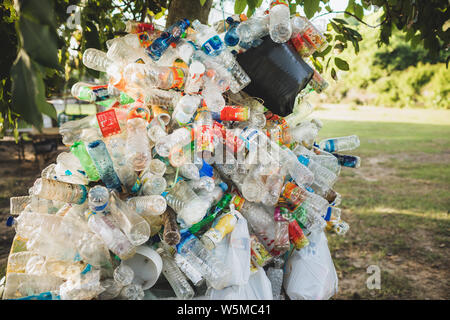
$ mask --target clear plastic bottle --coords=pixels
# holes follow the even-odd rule
[[[163,157],[169,157],[171,150],[179,146],[183,146],[191,142],[193,134],[189,128],[182,127],[173,131],[173,132],[165,137],[165,138],[158,141],[155,146],[155,149],[158,154]]]
[[[145,196],[152,195],[158,195],[162,194],[165,190],[167,186],[167,182],[165,178],[161,176],[152,174],[150,172],[146,172],[141,178],[142,182],[141,195]]]
[[[148,169],[151,174],[159,176],[163,176],[165,174],[167,167],[165,163],[158,159],[152,159],[150,162],[149,167]]]
[[[308,102],[309,101],[303,100],[302,99],[301,103],[297,103],[294,108],[292,113],[285,117],[284,118],[290,128],[294,128],[300,124],[303,121],[313,112],[314,108],[315,107]]]
[[[127,132],[126,149],[127,159],[128,163],[132,166],[134,170],[138,172],[144,170],[148,166],[151,159],[151,155],[150,144],[146,129],[147,125],[147,121],[141,118],[132,118],[127,121]]]
[[[237,33],[239,37],[241,43],[250,43],[265,36],[269,34],[269,15],[265,15],[260,17],[258,16],[253,16],[247,20],[240,23],[237,28]]]
[[[148,128],[147,130],[147,134],[150,140],[154,142],[155,143],[157,143],[162,139],[167,136],[167,133],[164,127],[159,124],[154,123],[154,124],[151,123]]]
[[[200,104],[201,100],[200,96],[196,95],[184,95],[179,101],[176,107],[175,106],[174,112],[172,116],[180,125],[184,125],[190,122],[193,116]]]
[[[337,160],[340,165],[343,166],[351,168],[359,168],[361,164],[361,158],[357,156],[351,155],[345,155],[334,153],[333,154],[333,155]]]
[[[163,263],[163,267],[162,272],[165,277],[174,291],[176,295],[179,299],[188,300],[193,298],[195,294],[194,291],[184,275],[179,268],[175,262],[172,256],[163,249],[158,247],[157,252],[161,256]]]
[[[171,246],[178,244],[180,240],[180,234],[178,226],[176,220],[176,215],[174,211],[172,209],[168,208],[168,209],[162,216],[164,224],[164,229],[163,238],[164,242]]]
[[[22,273],[9,273],[6,279],[5,288],[3,294],[3,299],[16,299],[22,297],[39,294],[44,292],[53,291],[58,291],[60,286],[64,281],[64,279],[57,277],[49,275],[34,275]]]
[[[211,228],[203,234],[203,235],[200,239],[203,244],[206,248],[210,250],[214,249],[219,242],[223,240],[226,235],[233,231],[238,219],[236,215],[233,204],[229,213],[224,214],[216,219]]]
[[[284,300],[284,298],[281,292],[283,283],[284,273],[282,267],[283,269],[284,262],[282,258],[277,256],[274,260],[274,266],[268,268],[266,273],[272,285],[272,289],[273,299],[276,300]]]
[[[127,203],[133,211],[134,210],[139,214],[143,216],[150,215],[156,216],[162,214],[166,211],[167,205],[165,198],[160,195],[150,195],[146,196],[140,196],[127,199]]]
[[[88,194],[87,188],[83,185],[72,184],[43,178],[39,178],[34,182],[33,189],[34,195],[40,198],[51,200],[56,200],[66,202],[68,203],[81,204],[85,202]]]
[[[86,147],[83,141],[79,141],[74,143],[71,147],[71,152],[77,157],[81,164],[89,179],[89,180],[93,181],[97,181],[101,178],[93,162],[86,149]]]
[[[109,202],[110,195],[108,189],[102,186],[98,185],[90,189],[88,195],[88,202],[89,208],[97,213],[101,213],[104,212]]]
[[[179,170],[179,174],[187,179],[192,180],[198,180],[200,179],[200,175],[198,167],[195,164],[191,163],[186,163],[182,165]]]
[[[59,131],[63,138],[62,141],[65,145],[72,145],[75,141],[79,141],[80,139],[81,130],[87,128],[98,126],[96,115],[90,115],[78,120],[69,121],[64,123],[59,127]]]
[[[193,94],[198,93],[203,85],[203,76],[206,70],[205,65],[203,64],[199,61],[193,60],[190,65],[189,67],[189,71],[187,79],[185,85],[185,93],[189,94]]]
[[[209,110],[213,112],[220,112],[225,106],[225,101],[221,93],[221,91],[218,85],[208,77],[205,77],[204,82],[204,88],[202,92],[202,96]]]
[[[96,140],[89,143],[87,147],[87,150],[93,161],[102,181],[104,182],[107,188],[116,190],[121,191],[121,182],[114,169],[114,166],[111,158],[105,144],[102,140]]]
[[[127,84],[127,86],[142,90],[153,88],[157,88],[167,90],[176,88],[181,90],[184,86],[185,80],[188,73],[188,70],[182,68],[152,65],[137,63],[133,63],[127,65],[124,69],[123,76]]]
[[[149,240],[150,234],[150,227],[147,221],[140,216],[140,215],[133,211],[131,209],[125,202],[121,200],[116,192],[112,190],[110,198],[109,209],[113,218],[117,221],[118,225],[122,231],[126,234],[129,239],[134,246],[138,246],[144,243]]]
[[[207,192],[211,192],[213,191],[215,187],[215,183],[213,178],[208,176],[202,176],[200,179],[196,180],[192,180],[188,181],[189,186],[195,191],[201,190],[205,190]]]
[[[230,270],[225,267],[222,262],[217,259],[209,250],[205,248],[199,239],[187,231],[182,234],[182,238],[180,242],[177,246],[177,252],[191,262],[193,267],[199,271],[209,284],[215,289],[219,290],[223,288],[229,276]]]
[[[315,183],[318,184],[327,186],[332,187],[336,181],[337,180],[337,176],[331,171],[321,165],[308,157],[301,155],[298,158],[299,161],[314,173],[314,175]]]
[[[83,64],[87,67],[94,70],[102,72],[106,72],[107,70],[113,63],[109,58],[108,60],[106,53],[100,50],[92,48],[89,48],[84,51],[82,61],[83,59]]]
[[[134,277],[134,273],[133,269],[129,266],[122,262],[114,269],[113,276],[114,280],[119,284],[124,287],[130,285],[132,282]]]
[[[120,293],[117,298],[120,300],[143,300],[145,293],[141,285],[132,283],[122,288],[121,292]]]
[[[20,196],[18,197],[10,197],[10,214],[13,215],[19,215],[27,206],[27,205],[31,203],[32,196]]]
[[[110,300],[116,298],[120,293],[123,287],[119,284],[113,279],[109,278],[108,278],[101,281],[100,284],[105,290],[101,293],[99,294],[98,299],[101,300]]]
[[[174,260],[177,265],[180,269],[193,284],[197,287],[201,286],[205,281],[200,272],[192,266],[192,264],[185,258],[181,255],[175,252],[174,256]]]
[[[291,37],[292,33],[292,29],[290,19],[290,14],[289,5],[288,1],[284,0],[273,0],[270,5],[269,22],[269,31],[271,39],[275,42],[279,43],[283,43],[288,41]]]
[[[104,243],[113,253],[117,255],[120,259],[125,260],[132,257],[136,252],[136,248],[119,228],[113,223],[109,217],[101,213],[96,213],[92,211],[86,213],[89,229],[100,237]]]
[[[328,152],[334,152],[349,151],[355,149],[360,146],[360,141],[357,135],[352,135],[350,136],[341,137],[335,138],[325,139],[319,142],[319,147],[324,150]]]
[[[321,129],[322,125],[321,121],[314,119],[314,121],[305,121],[296,127],[290,128],[289,132],[292,138],[299,143],[303,143],[306,147],[310,148],[312,147],[320,129]]]

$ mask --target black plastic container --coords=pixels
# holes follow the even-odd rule
[[[297,95],[307,84],[311,79],[314,73],[313,69],[306,63],[289,43],[278,44],[272,41],[269,35],[263,38],[263,43],[257,47],[252,48],[245,52],[237,55],[237,61],[246,72],[251,79],[251,83],[242,90],[252,96],[260,98],[264,100],[264,106],[274,113],[280,116],[287,116],[292,112]]]

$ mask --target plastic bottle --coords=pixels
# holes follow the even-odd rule
[[[180,299],[188,300],[193,298],[195,294],[192,288],[184,275],[180,270],[174,260],[172,256],[163,249],[158,247],[157,252],[161,257],[163,261],[163,265],[162,272],[174,291],[177,297]]]
[[[184,125],[190,122],[193,116],[200,104],[201,100],[200,96],[194,95],[184,95],[179,101],[177,105],[174,110],[174,112],[172,116],[180,125]]]
[[[144,170],[148,166],[151,159],[151,153],[149,141],[146,128],[147,124],[147,121],[141,118],[132,118],[127,121],[127,132],[126,149],[127,159],[128,163],[132,166],[134,170],[138,172]]]
[[[90,210],[97,212],[95,213],[100,213],[104,212],[109,202],[110,195],[108,189],[102,186],[98,185],[90,189],[88,195],[88,203]]]
[[[101,178],[93,162],[86,149],[86,147],[83,141],[79,141],[74,143],[71,147],[71,152],[77,157],[81,164],[89,179],[89,180],[93,181],[97,181]]]
[[[219,290],[223,288],[229,275],[229,270],[213,255],[206,249],[198,238],[187,231],[182,234],[182,238],[179,244],[177,244],[177,252],[187,259],[188,261],[192,263],[193,267],[197,269],[211,286],[215,289]]]
[[[243,43],[250,43],[265,36],[269,34],[269,15],[265,15],[261,17],[253,16],[247,20],[242,22],[238,26],[236,30],[240,40],[240,44]]]
[[[50,291],[58,291],[60,286],[64,281],[64,279],[57,277],[49,275],[33,275],[22,273],[10,273],[6,279],[5,288],[3,294],[3,299],[12,299],[38,294]]]
[[[347,136],[343,137],[326,139],[319,142],[319,147],[324,150],[328,152],[339,152],[352,150],[358,147],[359,147],[360,143],[358,136],[354,135],[350,135],[352,136]]]
[[[193,94],[198,93],[203,85],[203,76],[206,70],[205,65],[200,62],[201,61],[194,61],[196,60],[192,61],[189,67],[189,71],[187,79],[185,85],[185,93],[189,94]],[[195,53],[194,51],[193,55],[193,57]]]
[[[282,0],[273,0],[270,5],[269,22],[269,30],[270,36],[273,41],[278,43],[282,43],[287,42],[291,38],[292,30],[290,20],[290,16],[289,5],[288,1]]]
[[[268,213],[262,206],[250,202],[236,195],[231,202],[236,206],[236,208],[247,220],[250,225],[258,238],[272,255],[277,256],[280,252],[274,249],[275,241],[275,222],[272,214]]]
[[[102,140],[96,140],[87,144],[87,150],[96,167],[101,179],[105,184],[107,188],[120,191],[122,189],[120,180],[115,172],[113,163],[110,156],[105,144]]]
[[[133,283],[124,287],[123,287],[119,295],[118,294],[118,299],[123,300],[143,300],[143,299],[145,295],[144,291],[141,285]]]
[[[191,163],[185,163],[180,167],[179,174],[187,179],[192,180],[198,180],[200,179],[200,175],[198,167],[195,164]]]
[[[349,155],[340,155],[342,154],[333,153],[333,156],[336,157],[340,165],[343,166],[353,168],[359,168],[361,163],[361,158],[357,156]]]
[[[131,210],[129,206],[125,202],[121,200],[116,192],[112,190],[111,194],[109,208],[111,215],[117,222],[119,227],[126,235],[134,246],[138,246],[144,243],[149,240],[150,234],[150,227],[147,221],[135,212]]]
[[[187,29],[190,25],[189,20],[183,19],[170,26],[168,29],[167,29],[156,39],[153,42],[146,50],[147,54],[155,61],[158,61],[170,45],[172,43],[176,43],[180,39],[182,35]]]
[[[175,252],[174,256],[174,260],[177,265],[180,269],[193,284],[197,287],[201,286],[205,281],[200,272],[194,268],[190,262],[181,255]]]
[[[282,258],[281,257],[277,257],[273,260],[274,262],[274,266],[268,268],[266,274],[270,281],[272,286],[272,292],[274,301],[275,300],[284,300],[284,298],[281,292],[283,283],[284,275],[283,269],[284,262]]]
[[[175,212],[171,209],[169,208],[162,216],[164,224],[164,228],[163,239],[168,245],[172,246],[178,244],[180,240],[180,234],[178,226],[176,222],[176,216]]]
[[[163,139],[159,140],[155,145],[155,149],[158,154],[163,157],[169,157],[171,150],[178,146],[183,146],[191,142],[193,134],[192,134],[190,129],[183,127],[178,129],[177,129]]]
[[[299,161],[314,173],[315,183],[331,187],[333,186],[337,179],[337,176],[332,172],[326,168],[317,163],[313,160],[307,157],[300,155],[298,158]]]
[[[159,195],[163,193],[167,186],[167,182],[165,178],[157,175],[152,174],[149,172],[145,172],[141,179],[142,181],[141,195],[145,196],[154,195]]]
[[[10,214],[13,215],[19,215],[27,206],[27,205],[31,203],[31,200],[32,196],[20,196],[18,197],[11,197],[10,200]]]
[[[87,128],[98,126],[97,119],[95,115],[91,115],[78,120],[69,121],[64,123],[59,127],[59,131],[63,138],[63,143],[66,145],[72,145],[75,141],[79,141],[80,139],[81,130]]]
[[[120,259],[125,260],[132,257],[136,253],[136,248],[119,228],[113,223],[109,217],[101,213],[96,213],[92,211],[87,211],[86,215],[88,222],[89,229],[100,237],[104,243],[113,253],[117,255]]]
[[[114,269],[113,276],[115,281],[122,286],[127,286],[131,284],[133,280],[134,276],[134,272],[132,268],[122,262]]]
[[[70,203],[81,204],[85,202],[87,197],[87,188],[83,185],[79,185],[62,182],[43,178],[39,178],[34,182],[33,189],[34,195],[40,198],[52,200],[56,200],[65,202]]]
[[[230,212],[225,214],[217,218],[212,226],[200,239],[203,244],[207,249],[212,250],[228,233],[232,232],[238,220],[234,211],[234,207],[233,205]]]
[[[143,216],[148,215],[153,215],[155,216],[163,214],[166,210],[167,206],[166,200],[160,195],[150,195],[146,196],[140,196],[127,199],[127,204],[134,210],[139,214]]]

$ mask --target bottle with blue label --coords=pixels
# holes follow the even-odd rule
[[[333,153],[333,156],[336,157],[340,165],[343,166],[351,168],[359,168],[361,163],[361,161],[360,157],[352,155],[344,155],[336,153]]]
[[[357,135],[353,135],[349,136],[326,139],[319,142],[319,147],[324,150],[328,152],[334,152],[349,151],[355,149],[360,146],[360,141]]]
[[[156,39],[153,42],[150,46],[145,49],[146,53],[155,61],[158,61],[171,44],[178,42],[186,31],[190,24],[189,20],[185,19],[182,19],[171,26]]]

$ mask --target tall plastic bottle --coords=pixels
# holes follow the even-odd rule
[[[292,30],[290,19],[290,14],[289,5],[288,1],[284,0],[273,0],[270,5],[269,22],[269,28],[270,36],[273,41],[278,43],[282,43],[287,42],[291,38]]]
[[[173,259],[173,257],[162,248],[158,248],[157,253],[161,256],[163,263],[163,267],[162,272],[174,291],[177,297],[180,299],[188,300],[193,298],[195,294],[192,288],[188,282],[186,278],[177,265]]]
[[[215,256],[211,254],[209,250],[205,248],[198,238],[186,230],[182,235],[182,238],[180,242],[177,246],[177,252],[186,258],[188,261],[192,263],[193,267],[197,269],[212,287],[219,290],[223,288],[229,275],[230,270],[226,268],[221,261],[217,260]]]
[[[360,146],[360,141],[357,135],[353,135],[349,136],[326,139],[319,142],[319,147],[324,150],[328,152],[336,152],[347,151],[352,150]]]
[[[51,200],[56,200],[66,202],[68,203],[81,204],[85,202],[87,197],[87,188],[83,185],[72,184],[43,178],[40,178],[35,181],[33,188],[34,195],[40,198]]]
[[[147,121],[138,117],[127,120],[127,130],[126,151],[128,164],[132,166],[134,170],[138,172],[143,170],[148,167],[151,159],[151,155],[150,144],[146,129],[147,125]]]
[[[89,179],[89,180],[93,181],[97,181],[101,178],[93,162],[86,149],[86,147],[83,141],[79,141],[74,143],[71,147],[71,152],[77,157],[81,164]]]
[[[114,166],[111,158],[105,144],[102,140],[95,140],[97,141],[90,142],[87,147],[87,151],[91,157],[96,167],[101,179],[109,189],[121,191],[121,182],[114,169]]]

